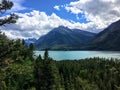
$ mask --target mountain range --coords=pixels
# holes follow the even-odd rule
[[[45,35],[41,37],[36,41],[35,46],[38,47],[36,48],[41,50],[47,48],[53,50],[75,50],[89,42],[94,38],[96,34],[94,33],[89,32],[81,30],[75,29],[69,29],[68,27],[60,26],[57,28],[55,28]]]
[[[120,50],[120,20],[116,22],[115,22],[110,25],[105,29],[99,33],[98,34],[89,32],[87,31],[85,31],[77,29],[71,29],[67,27],[61,26],[60,26],[56,28],[55,28],[49,32],[45,35],[41,37],[37,40],[36,39],[35,45],[36,49],[41,50],[45,50],[43,49],[47,48],[51,50],[113,50],[117,51],[115,50]]]
[[[28,46],[32,43],[34,44],[34,43],[38,40],[34,38],[30,38],[25,40],[25,45]]]
[[[84,49],[88,49],[92,50],[90,49],[95,50],[104,50],[119,51],[120,49],[120,20],[118,20],[118,21],[113,23],[101,32],[96,35],[94,39],[91,43],[92,44],[87,46],[90,48],[86,48]]]

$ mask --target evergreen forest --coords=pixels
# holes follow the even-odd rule
[[[24,44],[24,40],[9,40],[5,35],[5,34],[0,33],[0,90],[120,90],[120,60],[111,58],[112,59],[98,58],[100,57],[84,59],[76,60],[70,60],[56,61],[49,57],[48,50],[45,50],[44,57],[39,56],[33,59],[34,55],[34,48],[33,44],[30,44],[27,48]]]
[[[78,60],[66,60],[58,61],[54,60],[50,57],[49,56],[48,50],[46,49],[43,57],[42,58],[40,54],[37,58],[34,54],[34,46],[32,43],[28,46],[25,45],[25,41],[20,39],[16,40],[12,40],[8,39],[6,35],[2,32],[0,32],[0,90],[120,90],[120,60],[118,59],[110,58],[112,59],[98,58],[100,57],[82,59]],[[15,23],[18,17],[17,15],[13,14],[9,15],[11,16],[1,19],[0,20],[0,26],[7,24]],[[2,0],[2,4],[0,4],[0,10],[3,14],[6,10],[11,9],[13,5],[13,3],[5,0]]]

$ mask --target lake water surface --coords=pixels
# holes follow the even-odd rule
[[[116,58],[120,59],[120,51],[49,51],[49,56],[55,60],[73,60],[78,59],[76,60],[80,59],[83,59],[93,57],[109,58]],[[40,54],[42,57],[44,55],[44,51],[35,51],[35,55],[38,56]]]

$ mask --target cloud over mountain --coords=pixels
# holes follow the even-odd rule
[[[34,38],[32,37],[39,38],[39,36],[40,36],[45,34],[54,28],[55,28],[62,25],[71,28],[71,29],[76,28],[93,32],[99,32],[99,31],[104,29],[105,28],[113,22],[118,21],[116,20],[120,19],[120,0],[76,0],[78,1],[73,1],[67,4],[63,5],[56,4],[52,9],[56,9],[57,10],[53,10],[52,13],[48,14],[48,11],[46,11],[36,10],[19,13],[18,14],[20,18],[18,20],[16,24],[12,25],[6,25],[6,27],[1,27],[1,30],[5,32],[6,33],[8,37],[12,38]],[[13,1],[15,5],[12,10],[15,11],[23,10],[27,9],[29,9],[22,4],[25,3],[25,0],[11,0]],[[75,16],[78,21],[74,21],[74,20],[71,15],[75,15]],[[69,13],[71,17],[63,17],[67,14]],[[81,22],[80,22],[81,18],[84,19],[82,24]],[[54,12],[59,9],[59,13]],[[62,13],[64,15],[61,15],[61,11],[66,13]],[[85,19],[88,22],[84,22]],[[16,36],[17,34],[17,37]]]
[[[103,28],[104,28],[113,22],[118,21],[116,20],[120,19],[120,0],[79,0],[77,1],[72,2],[69,4],[67,4],[63,7],[69,12],[70,12],[74,14],[84,14],[85,18],[90,21],[94,23],[97,27],[98,29]]]
[[[61,18],[54,13],[50,14],[52,15],[48,15],[44,12],[42,12],[34,10],[32,12],[28,13],[18,13],[19,17],[20,17],[17,22],[18,23],[14,24],[6,25],[6,27],[3,27],[1,28],[3,32],[5,32],[8,37],[11,38],[34,38],[32,37],[37,38],[41,37],[40,36],[45,34],[54,28],[62,25],[65,26],[66,26],[73,29],[74,28],[79,28],[83,30],[88,30],[88,28],[92,30],[93,26],[92,23],[84,24],[83,22],[82,24],[78,22],[72,22]]]

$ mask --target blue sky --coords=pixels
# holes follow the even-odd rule
[[[28,12],[32,10],[36,10],[44,12],[48,15],[51,15],[53,13],[57,14],[58,16],[64,19],[68,20],[72,20],[76,22],[79,21],[77,22],[86,23],[87,22],[85,18],[81,18],[83,16],[80,14],[76,16],[75,14],[72,14],[68,12],[63,8],[59,7],[60,10],[55,9],[54,7],[56,6],[60,6],[68,4],[71,2],[75,1],[79,1],[77,0],[43,0],[45,1],[38,0],[36,1],[32,0],[28,0],[24,2],[23,5],[23,6],[27,7],[27,9],[23,11],[18,11],[20,12],[24,13],[22,12]],[[77,17],[78,17],[82,19],[80,20],[78,19]]]
[[[5,27],[1,27],[1,30],[6,33],[6,35],[10,38],[14,39],[21,38],[27,39],[28,38],[38,38],[43,35],[47,33],[53,29],[61,25],[66,26],[72,29],[75,28],[88,31],[97,33],[98,32],[99,32],[105,28],[112,23],[120,19],[120,0],[10,0],[14,2],[14,6],[10,12],[12,13],[13,12],[20,16],[16,24],[8,25]]]

